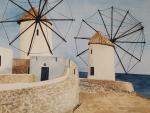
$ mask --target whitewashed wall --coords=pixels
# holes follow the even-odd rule
[[[51,56],[51,54],[50,53],[44,37],[41,30],[39,26],[37,26],[37,29],[39,29],[39,34],[37,37],[37,31],[35,32],[35,36],[33,41],[33,45],[31,51],[31,53],[35,53],[34,54],[30,54],[30,56]],[[31,41],[35,26],[35,24],[24,33],[23,34],[22,36],[21,34],[20,41],[20,49],[26,52],[28,52],[30,45]],[[43,23],[42,26],[48,41],[52,49],[52,35],[51,30],[47,28]],[[21,22],[20,27],[20,33],[30,26],[33,22],[34,21],[29,21],[27,22]],[[29,55],[28,57],[27,54],[23,52],[20,52],[20,57],[23,59],[29,59]]]
[[[49,79],[52,79],[60,77],[64,72],[67,67],[69,67],[69,60],[63,59],[64,58],[59,58],[47,56],[34,56],[30,57],[30,73],[36,75],[36,80],[39,81],[40,81],[41,77],[41,68],[44,67],[45,67],[44,64],[45,62],[46,64],[46,67],[49,67]]]
[[[96,44],[90,44],[89,51],[89,71],[88,78],[94,79],[107,80],[115,80],[115,71],[114,56],[114,48],[111,46]],[[91,76],[90,73],[90,67],[94,67],[94,76]],[[92,53],[91,55],[91,51],[92,49]]]
[[[13,53],[10,49],[5,48],[1,48],[0,46],[0,52],[1,60],[0,73],[1,74],[11,74],[12,72],[12,67]]]

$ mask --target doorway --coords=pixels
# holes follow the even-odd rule
[[[42,67],[41,70],[41,81],[45,81],[49,79],[49,67]]]

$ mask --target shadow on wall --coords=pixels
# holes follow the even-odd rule
[[[29,59],[13,59],[13,64],[12,73],[15,74],[28,74],[29,73],[30,61]]]

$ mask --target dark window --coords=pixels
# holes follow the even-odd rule
[[[42,64],[46,67],[47,64],[46,63]]]
[[[74,69],[74,76],[76,73],[76,69]]]
[[[0,57],[0,67],[1,65],[1,55]]]
[[[57,58],[56,56],[56,63],[58,59]]]
[[[91,51],[91,55],[93,53],[92,49]]]
[[[30,74],[30,67],[28,67],[28,74]]]
[[[94,67],[91,67],[90,70],[90,75],[93,75],[94,77]]]
[[[37,36],[39,36],[39,29],[37,29]]]

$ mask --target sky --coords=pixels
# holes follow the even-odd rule
[[[131,13],[140,21],[141,21],[144,27],[144,31],[146,38],[146,45],[141,63],[136,66],[132,71],[132,73],[145,74],[146,74],[150,75],[150,68],[149,70],[150,63],[150,59],[149,61],[150,55],[150,50],[149,52],[150,46],[150,31],[149,33],[150,25],[150,12],[149,14],[150,8],[150,0],[68,0],[69,3],[72,10],[72,14],[76,21],[74,22],[72,27],[70,31],[69,38],[67,39],[68,43],[67,44],[63,44],[62,48],[63,48],[62,50],[58,50],[57,55],[72,59],[72,60],[78,64],[79,68],[79,70],[86,70],[87,67],[82,64],[80,60],[81,59],[76,58],[76,51],[75,47],[74,38],[76,35],[80,25],[81,19],[88,17],[99,9],[105,9],[110,7],[113,6],[121,9],[130,10]],[[7,47],[8,45],[8,43],[6,39],[2,38],[1,37],[0,46],[4,46]],[[3,11],[4,5],[1,4],[0,6],[1,10],[2,11]],[[2,1],[4,0],[0,0],[0,3],[4,2]],[[1,14],[0,16],[2,16]],[[16,51],[15,52],[16,54]]]
[[[149,33],[150,25],[150,12],[149,14],[150,8],[150,0],[71,0],[71,4],[73,11],[74,16],[78,19],[77,20],[81,21],[81,19],[89,16],[94,13],[97,9],[105,9],[112,6],[122,9],[129,10],[138,20],[142,22],[143,26],[145,27],[144,31],[146,39],[146,45],[143,56],[142,60],[132,71],[132,73],[146,74],[150,75],[150,68],[149,70],[150,64],[150,37],[150,31]]]

